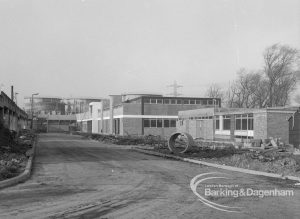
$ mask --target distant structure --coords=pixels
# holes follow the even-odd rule
[[[28,115],[22,109],[18,107],[14,101],[2,91],[0,93],[0,119],[4,126],[5,127],[13,131],[19,132],[18,131],[20,130],[28,127]],[[0,139],[0,143],[4,143],[1,141],[6,139]],[[7,137],[6,135],[5,138]]]
[[[84,97],[76,97],[66,98],[51,96],[34,96],[32,105],[32,97],[25,97],[25,110],[30,116],[33,115],[33,129],[37,130],[41,132],[67,132],[76,129],[76,118],[75,114],[81,113],[85,112],[89,110],[89,104],[92,102],[100,102],[102,98]]]
[[[167,95],[175,96],[173,97],[177,97],[183,94],[178,93],[178,88],[183,87],[182,85],[178,85],[176,81],[176,79],[173,84],[166,86],[168,87],[172,87],[173,88],[173,92]]]
[[[88,97],[72,97],[68,98],[52,96],[35,96],[33,102],[33,109],[31,108],[32,106],[32,98],[30,97],[24,97],[25,101],[25,111],[29,114],[31,114],[31,110],[33,110],[34,114],[37,115],[70,115],[84,112],[88,111],[89,107],[89,103],[94,102],[100,102],[102,98]]]
[[[25,105],[24,105],[26,113],[30,114],[31,115],[33,110],[34,115],[64,115],[65,113],[65,104],[60,97],[48,96],[35,96],[33,100],[33,105],[32,102],[32,97],[24,97],[25,101]]]

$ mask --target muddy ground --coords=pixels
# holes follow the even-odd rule
[[[96,141],[84,140],[79,136],[74,136],[59,134],[42,134],[39,139],[32,177],[27,182],[8,188],[0,190],[0,218],[146,218],[290,218],[300,218],[300,190],[293,181],[287,181],[232,172],[217,169],[138,153],[130,150],[128,146],[107,145]],[[217,172],[227,173],[228,179],[226,184],[235,184],[242,188],[293,190],[293,196],[287,197],[269,197],[261,198],[252,196],[248,197],[234,197],[222,198],[208,197],[208,199],[219,204],[242,208],[240,212],[225,212],[210,207],[199,201],[190,188],[190,180],[200,173]],[[225,183],[224,179],[212,179],[206,181],[206,184],[216,184]],[[203,185],[197,191],[202,194]]]

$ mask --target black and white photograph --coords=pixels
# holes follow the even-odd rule
[[[300,0],[0,0],[0,219],[216,219],[300,219]]]

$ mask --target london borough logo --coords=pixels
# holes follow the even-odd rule
[[[205,205],[209,207],[220,211],[238,213],[243,211],[244,207],[242,206],[231,206],[218,203],[215,201],[211,201],[216,199],[219,200],[223,198],[239,198],[243,197],[247,198],[252,197],[258,198],[275,197],[281,196],[282,197],[287,197],[294,196],[294,191],[290,189],[288,190],[281,190],[276,188],[268,189],[259,189],[251,187],[242,187],[237,184],[231,182],[235,182],[234,177],[230,174],[218,172],[209,172],[207,173],[203,173],[196,176],[190,181],[190,186],[193,193],[197,196],[199,201]],[[223,183],[215,183],[219,181]]]

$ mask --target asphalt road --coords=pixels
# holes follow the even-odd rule
[[[126,146],[107,145],[100,142],[85,140],[78,136],[55,134],[42,134],[39,139],[32,177],[24,183],[0,190],[0,218],[114,218],[274,218],[300,218],[300,189],[293,182],[226,171],[183,162],[138,153],[131,150]],[[246,188],[265,190],[293,190],[292,196],[270,197],[260,198],[256,196],[238,197],[212,197],[204,196],[204,190],[208,185],[235,185],[241,188]],[[200,184],[197,190],[201,196],[214,203],[234,207],[239,207],[236,213],[219,210],[201,202],[191,189],[190,182],[197,174],[216,172],[227,173],[228,179],[210,179]],[[212,204],[218,208],[231,210]]]

